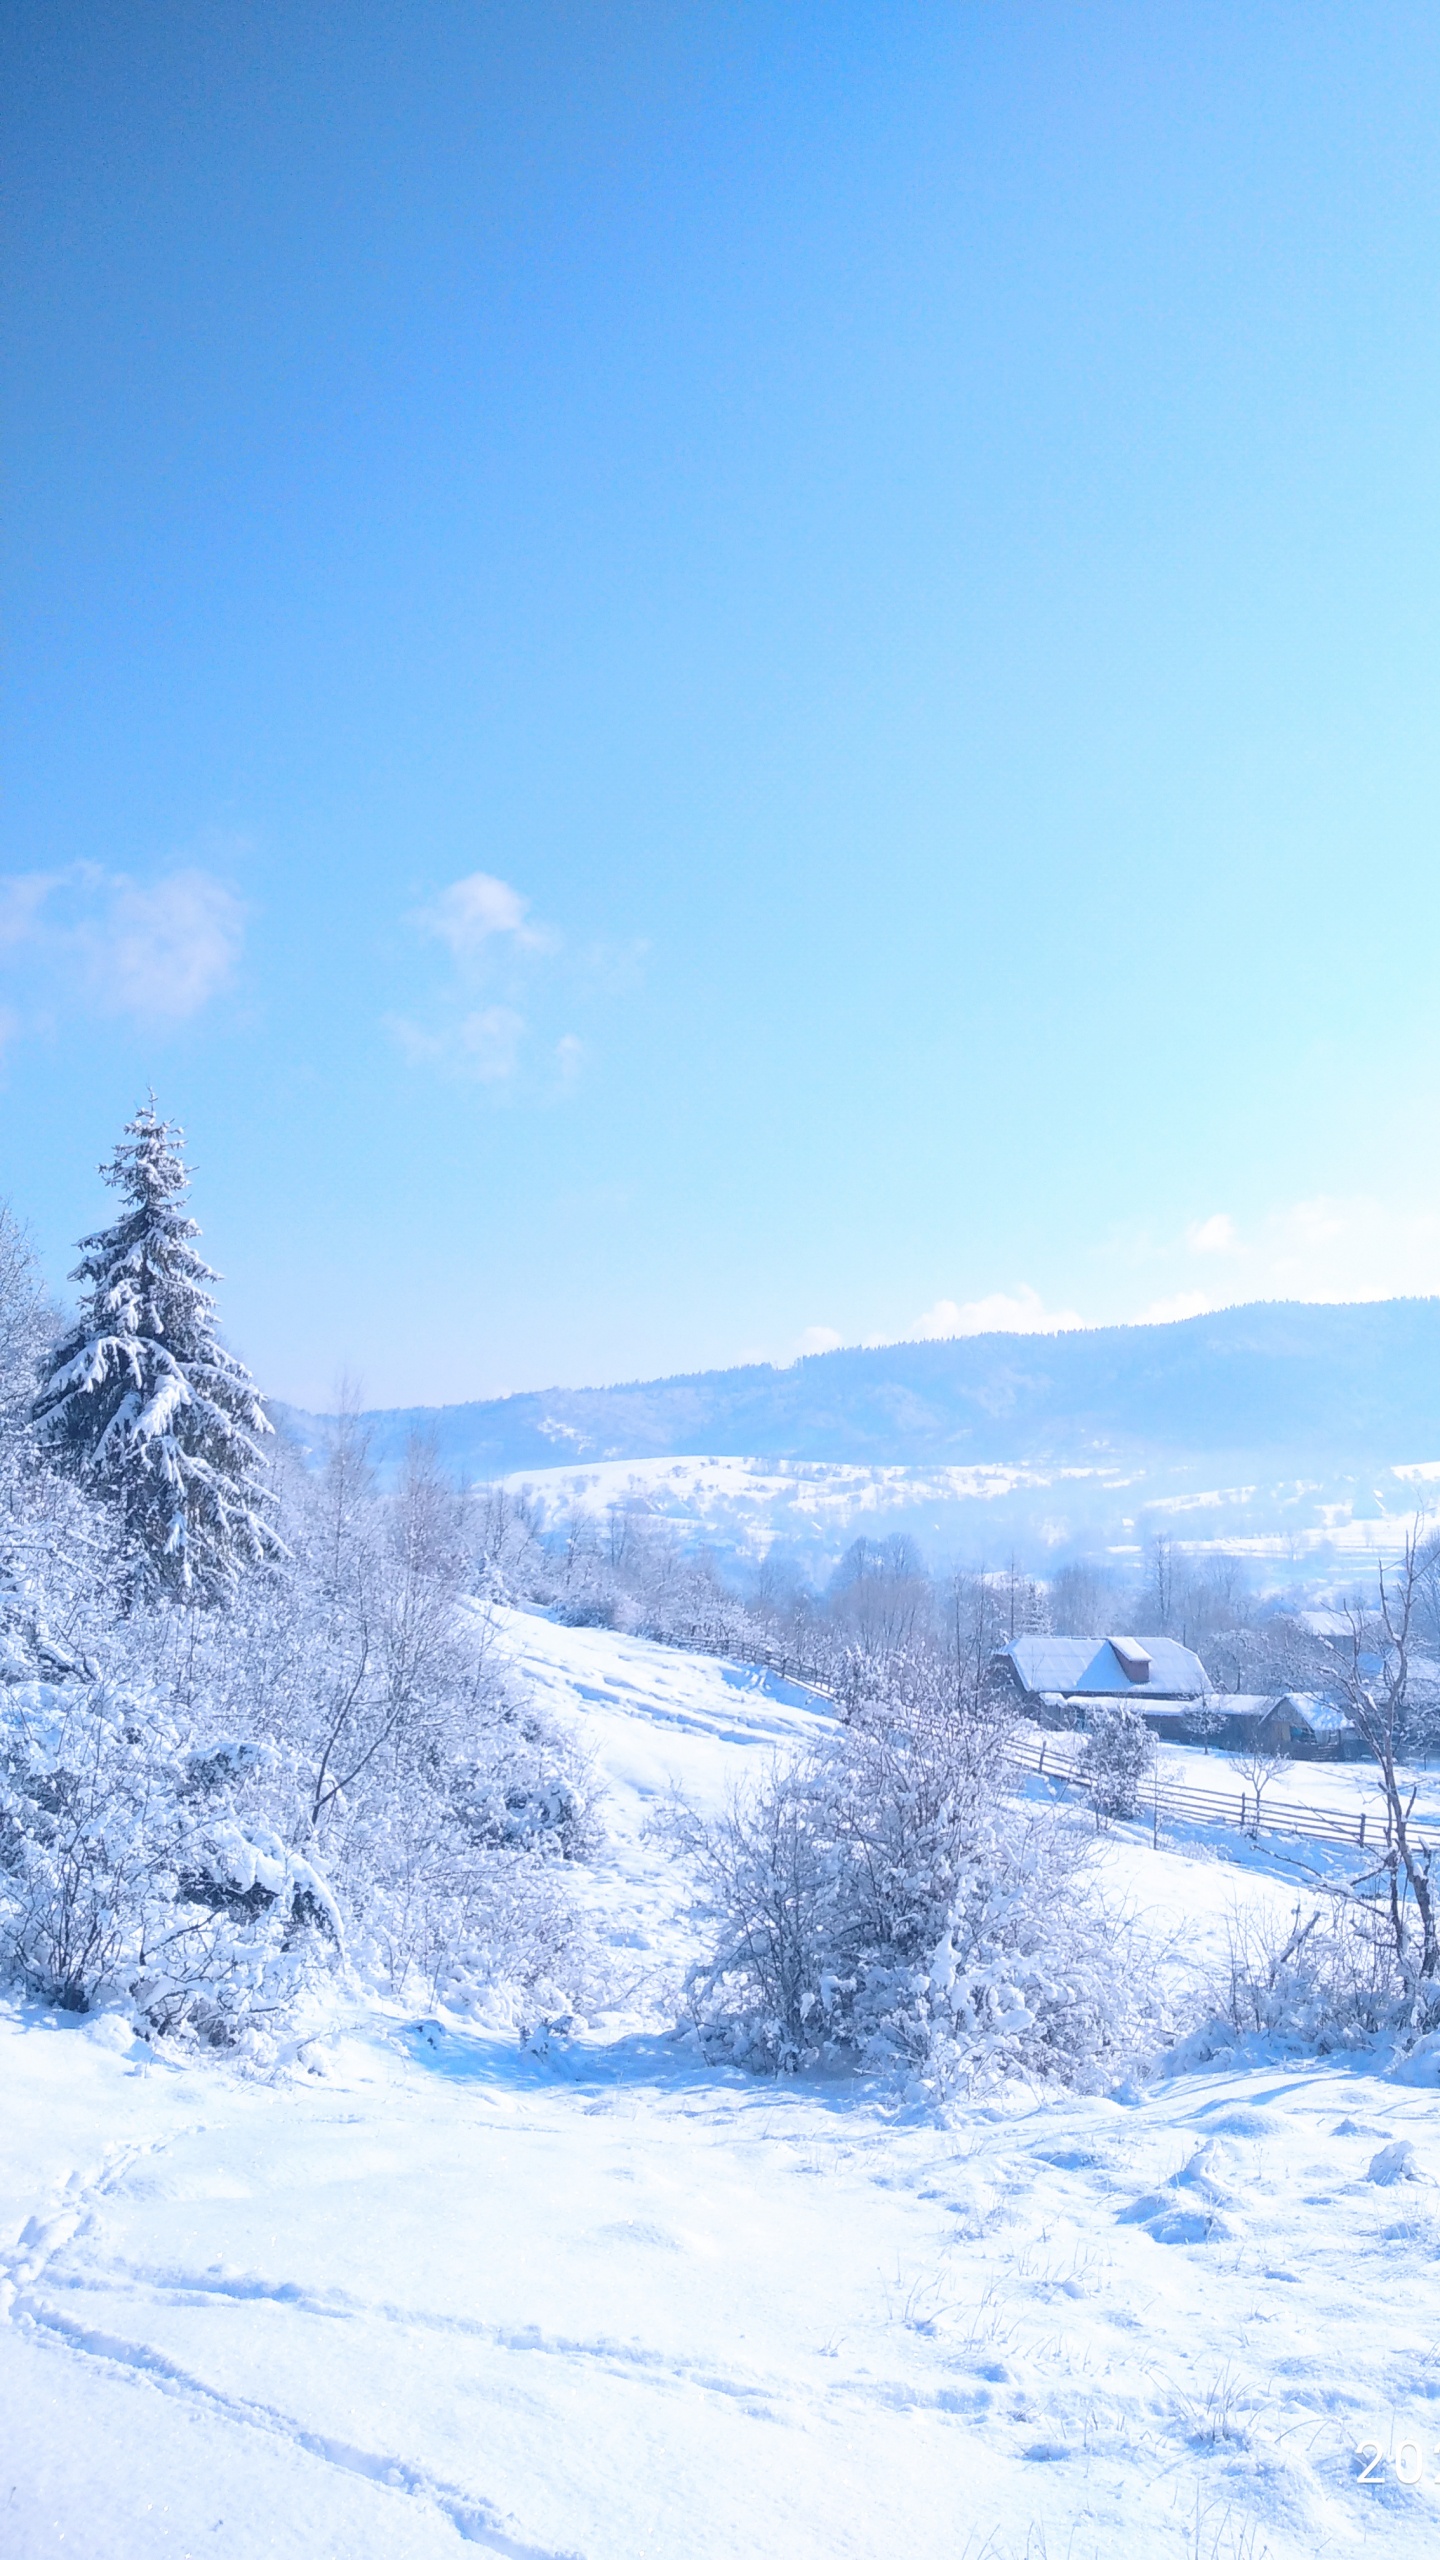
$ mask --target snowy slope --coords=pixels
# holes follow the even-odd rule
[[[524,1676],[585,1735],[607,1785],[610,1844],[585,1889],[615,1980],[609,2011],[543,2052],[456,2027],[357,2009],[272,2086],[154,2059],[111,2021],[65,2026],[14,2010],[0,2017],[0,2385],[5,2412],[0,2551],[135,2560],[201,2553],[379,2559],[460,2551],[698,2560],[981,2560],[1164,2560],[1440,2551],[1440,2360],[1433,2305],[1440,2190],[1440,2102],[1431,2089],[1336,2065],[1200,2073],[1141,2095],[897,2115],[850,2086],[775,2086],[704,2068],[660,2026],[656,1982],[682,1965],[695,1928],[687,1890],[645,1824],[672,1779],[705,1802],[813,1729],[824,1708],[787,1685],[622,1638],[511,1614],[504,1633]],[[1114,1884],[1199,1962],[1237,1892],[1289,1908],[1290,1884],[1260,1871],[1134,1844],[1112,1851]],[[1424,2480],[1359,2482],[1354,2446],[1370,2435]],[[1366,2174],[1395,2141],[1412,2143],[1414,2177]]]
[[[831,1709],[816,1693],[770,1672],[700,1657],[602,1630],[561,1627],[526,1611],[496,1611],[512,1657],[535,1696],[572,1726],[593,1758],[605,1791],[606,1854],[579,1882],[579,1891],[609,1958],[611,2012],[615,2019],[673,2020],[673,1991],[700,1942],[690,1912],[692,1893],[685,1877],[647,1835],[650,1819],[675,1788],[706,1813],[719,1813],[731,1789],[776,1752],[793,1752],[829,1721]]]

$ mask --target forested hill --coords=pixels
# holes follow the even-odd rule
[[[1006,1334],[822,1353],[783,1368],[760,1365],[599,1389],[553,1389],[468,1404],[379,1412],[370,1417],[376,1457],[396,1456],[418,1426],[434,1434],[442,1458],[478,1479],[587,1461],[705,1455],[896,1465],[1171,1463],[1230,1453],[1332,1467],[1381,1458],[1398,1464],[1440,1458],[1440,1297],[1353,1305],[1261,1303],[1176,1322],[1039,1336]],[[295,1412],[288,1417],[302,1440],[312,1438],[318,1418]]]

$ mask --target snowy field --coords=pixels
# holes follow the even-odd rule
[[[582,1734],[605,1782],[608,1849],[583,1886],[608,1988],[583,2029],[534,2043],[356,2008],[273,2084],[159,2058],[112,2019],[66,2025],[32,2012],[0,2012],[1,2553],[134,2560],[198,2554],[396,2560],[473,2548],[541,2560],[769,2560],[1252,2560],[1440,2552],[1440,2101],[1431,2085],[1337,2064],[1215,2069],[1106,2097],[898,2112],[849,2084],[774,2085],[703,2067],[667,2026],[667,1993],[697,1940],[688,1889],[645,1823],[673,1781],[708,1806],[824,1712],[788,1683],[619,1637],[507,1613],[504,1637],[535,1686]],[[1134,1840],[1107,1849],[1113,1887],[1155,1934],[1157,1963],[1204,1970],[1239,1896],[1289,1911],[1295,1888],[1280,1869]]]

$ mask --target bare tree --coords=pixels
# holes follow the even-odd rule
[[[1151,1541],[1145,1588],[1145,1604],[1153,1615],[1153,1632],[1168,1635],[1175,1621],[1179,1569],[1173,1540],[1165,1535],[1158,1535]]]
[[[1431,1850],[1409,1829],[1417,1790],[1403,1779],[1396,1763],[1422,1739],[1410,1697],[1412,1664],[1424,1603],[1437,1567],[1440,1541],[1425,1537],[1423,1518],[1417,1516],[1397,1571],[1388,1580],[1383,1564],[1379,1569],[1378,1609],[1370,1614],[1352,1602],[1345,1611],[1350,1627],[1350,1659],[1342,1677],[1350,1718],[1377,1767],[1386,1808],[1386,1847],[1380,1870],[1388,1876],[1391,1933],[1401,1970],[1419,1983],[1432,1984],[1440,1970],[1440,1933],[1431,1878]],[[1421,1933],[1417,1964],[1405,1904],[1411,1901]]]
[[[832,1576],[828,1595],[830,1611],[838,1626],[868,1665],[881,1665],[923,1643],[931,1624],[935,1594],[916,1545],[908,1536],[898,1534],[882,1541],[860,1537],[853,1541]]]
[[[28,1415],[38,1369],[57,1327],[49,1306],[31,1238],[5,1201],[0,1200],[0,1418],[11,1433],[19,1431]]]
[[[1061,1636],[1098,1639],[1111,1633],[1116,1625],[1117,1603],[1114,1575],[1104,1568],[1084,1563],[1075,1563],[1059,1567],[1049,1582],[1048,1599],[1051,1630]]]
[[[1007,1622],[1007,1637],[1012,1641],[1019,1635],[1050,1632],[1048,1596],[1043,1585],[1022,1570],[1013,1551],[1000,1581],[1000,1595]]]
[[[1235,1757],[1242,1778],[1254,1792],[1255,1804],[1251,1835],[1258,1838],[1261,1822],[1264,1790],[1290,1767],[1290,1753],[1265,1735],[1264,1718],[1259,1718]]]
[[[938,1629],[949,1690],[956,1708],[968,1710],[997,1693],[994,1675],[995,1656],[1007,1640],[1008,1609],[1006,1596],[996,1585],[983,1569],[972,1573],[956,1572],[946,1589]]]

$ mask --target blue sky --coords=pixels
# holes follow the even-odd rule
[[[315,1403],[348,1366],[374,1401],[447,1400],[1009,1321],[1114,1320],[1257,1296],[1440,1291],[1437,634],[1440,617],[1440,21],[1406,6],[661,6],[18,1],[6,15],[8,784],[0,862],[3,1184],[62,1281],[72,1239],[107,1211],[94,1167],[149,1084],[186,1128],[230,1334],[270,1390]]]

